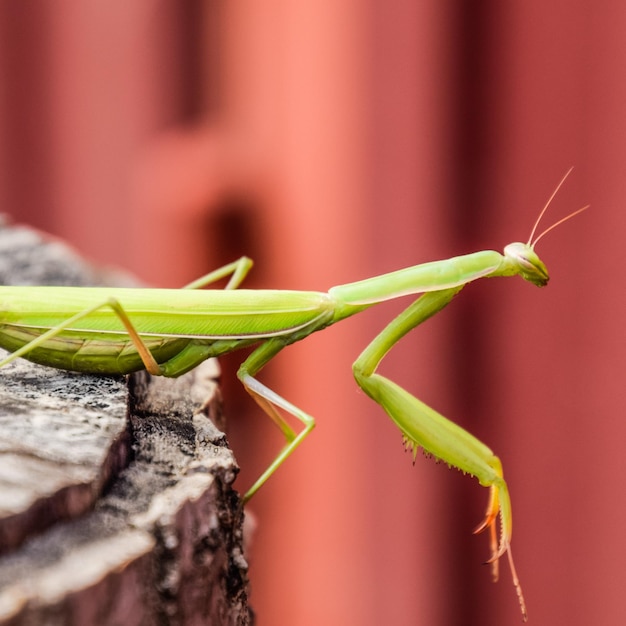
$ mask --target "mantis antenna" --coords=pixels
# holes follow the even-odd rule
[[[570,219],[576,215],[587,209],[591,205],[587,205],[573,212],[562,218],[547,228],[536,237],[533,242],[533,237],[540,222],[543,216],[561,187],[573,169],[573,165],[566,173],[561,180],[548,200],[538,217],[534,225],[527,243],[533,250],[537,243],[542,237],[562,223]]]

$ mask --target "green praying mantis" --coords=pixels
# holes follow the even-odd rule
[[[477,478],[490,492],[486,515],[476,532],[489,529],[494,579],[499,559],[507,554],[522,614],[526,620],[525,603],[511,554],[512,517],[510,497],[499,458],[482,442],[376,371],[383,357],[405,335],[444,308],[463,287],[480,278],[518,275],[537,286],[547,285],[548,271],[533,249],[544,234],[588,207],[584,207],[557,222],[532,239],[547,208],[569,173],[562,179],[538,217],[527,243],[512,243],[505,247],[503,253],[484,251],[422,264],[357,282],[331,287],[327,293],[308,291],[250,290],[238,288],[253,264],[245,256],[177,290],[155,289],[0,286],[0,346],[12,353],[0,362],[0,368],[19,357],[56,368],[99,374],[125,374],[144,369],[154,375],[175,377],[187,372],[206,359],[247,347],[255,347],[239,368],[237,375],[244,387],[281,430],[286,440],[284,447],[243,497],[247,502],[314,428],[315,419],[258,381],[255,375],[286,346],[384,301],[410,295],[421,294],[372,341],[353,364],[353,373],[360,388],[384,409],[400,430],[405,444],[415,454],[420,447],[429,454]],[[290,414],[303,424],[298,433],[286,422],[284,414]],[[222,279],[228,279],[225,289],[199,289]],[[496,529],[498,515],[500,519],[500,539]]]

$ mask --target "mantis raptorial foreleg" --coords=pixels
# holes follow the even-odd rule
[[[490,495],[485,519],[475,532],[479,532],[488,528],[490,532],[492,554],[490,559],[494,581],[498,579],[498,559],[507,553],[514,584],[524,618],[526,614],[525,602],[512,558],[510,544],[512,529],[511,503],[508,488],[503,477],[501,462],[486,445],[457,424],[447,419],[392,381],[376,373],[376,369],[389,350],[408,332],[444,308],[462,288],[461,286],[424,294],[397,317],[370,343],[353,365],[354,376],[359,386],[384,409],[401,431],[406,446],[412,450],[414,458],[419,447],[435,457],[477,478],[481,485],[490,488]],[[501,521],[500,542],[497,541],[495,526],[499,513]]]

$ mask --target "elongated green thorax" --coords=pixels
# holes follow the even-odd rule
[[[549,280],[548,270],[529,244],[517,242],[505,247],[503,255],[495,251],[483,251],[418,265],[364,280],[332,287],[328,294],[341,304],[350,305],[370,305],[408,295],[438,291],[462,286],[479,278],[518,275],[538,286],[545,286]],[[347,317],[336,313],[335,320]]]
[[[499,270],[503,264],[504,257],[496,251],[482,251],[470,254],[418,265],[364,280],[334,287],[328,293],[338,301],[355,305],[372,304],[408,295],[438,291],[461,286],[479,278],[487,276]]]

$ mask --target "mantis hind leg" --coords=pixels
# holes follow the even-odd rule
[[[438,413],[390,380],[376,373],[377,367],[386,354],[403,336],[447,305],[460,288],[459,287],[424,294],[388,325],[368,346],[353,365],[354,376],[359,386],[384,409],[401,431],[405,445],[413,451],[414,458],[419,447],[450,465],[476,477],[481,485],[489,488],[490,496],[485,519],[475,532],[489,529],[491,540],[491,559],[494,579],[498,578],[498,559],[507,553],[516,591],[524,619],[526,615],[525,603],[512,559],[510,547],[512,527],[511,506],[508,488],[504,479],[500,461],[486,445],[462,428]],[[500,542],[497,541],[496,523],[499,514],[501,522]]]
[[[21,357],[53,338],[76,323],[102,308],[109,307],[114,311],[124,326],[134,344],[146,370],[151,374],[175,377],[191,369],[211,355],[210,350],[206,345],[192,344],[180,354],[173,358],[170,366],[166,362],[162,366],[158,364],[121,305],[116,299],[111,298],[86,309],[72,316],[16,350],[0,361],[0,368]],[[224,289],[237,289],[254,264],[248,257],[241,257],[236,261],[213,271],[185,286],[184,289],[198,289],[227,276],[232,275]]]
[[[279,428],[286,440],[284,447],[268,467],[249,489],[243,497],[244,502],[250,499],[278,468],[294,451],[315,426],[315,420],[309,415],[271,390],[255,378],[256,373],[286,345],[286,340],[273,339],[261,344],[241,365],[237,374],[245,389],[262,409]],[[251,268],[253,263],[248,257],[242,257],[236,261],[212,272],[186,285],[184,289],[198,289],[232,274],[225,289],[237,289]],[[198,363],[206,358],[207,346],[190,344],[182,353],[163,365],[164,375],[171,375],[179,369],[179,362],[184,361],[183,369],[190,369],[187,365],[196,359]],[[281,414],[281,410],[296,417],[305,427],[298,433],[293,430]]]
[[[10,354],[0,362],[1,367],[26,354],[58,335],[63,331],[71,327],[77,322],[87,317],[100,309],[107,307],[111,308],[119,318],[128,333],[136,348],[147,371],[154,375],[163,375],[163,369],[156,361],[144,342],[139,335],[131,321],[121,305],[116,299],[111,298],[80,311],[21,347]]]
[[[315,421],[312,417],[265,386],[253,376],[286,345],[284,339],[271,339],[261,345],[248,357],[240,367],[237,375],[247,391],[264,411],[280,429],[286,441],[284,446],[269,466],[248,490],[243,498],[244,502],[250,499],[257,491],[302,442],[315,426]],[[292,415],[302,423],[304,427],[298,434],[293,430],[281,414],[280,410]]]
[[[191,343],[178,354],[162,364],[158,363],[141,337],[121,304],[115,298],[110,298],[72,316],[11,353],[7,357],[0,361],[0,368],[18,358],[26,355],[32,350],[38,347],[99,309],[110,307],[118,317],[125,328],[139,355],[145,368],[150,374],[171,377],[176,377],[188,371],[211,356],[211,346],[207,344]]]

